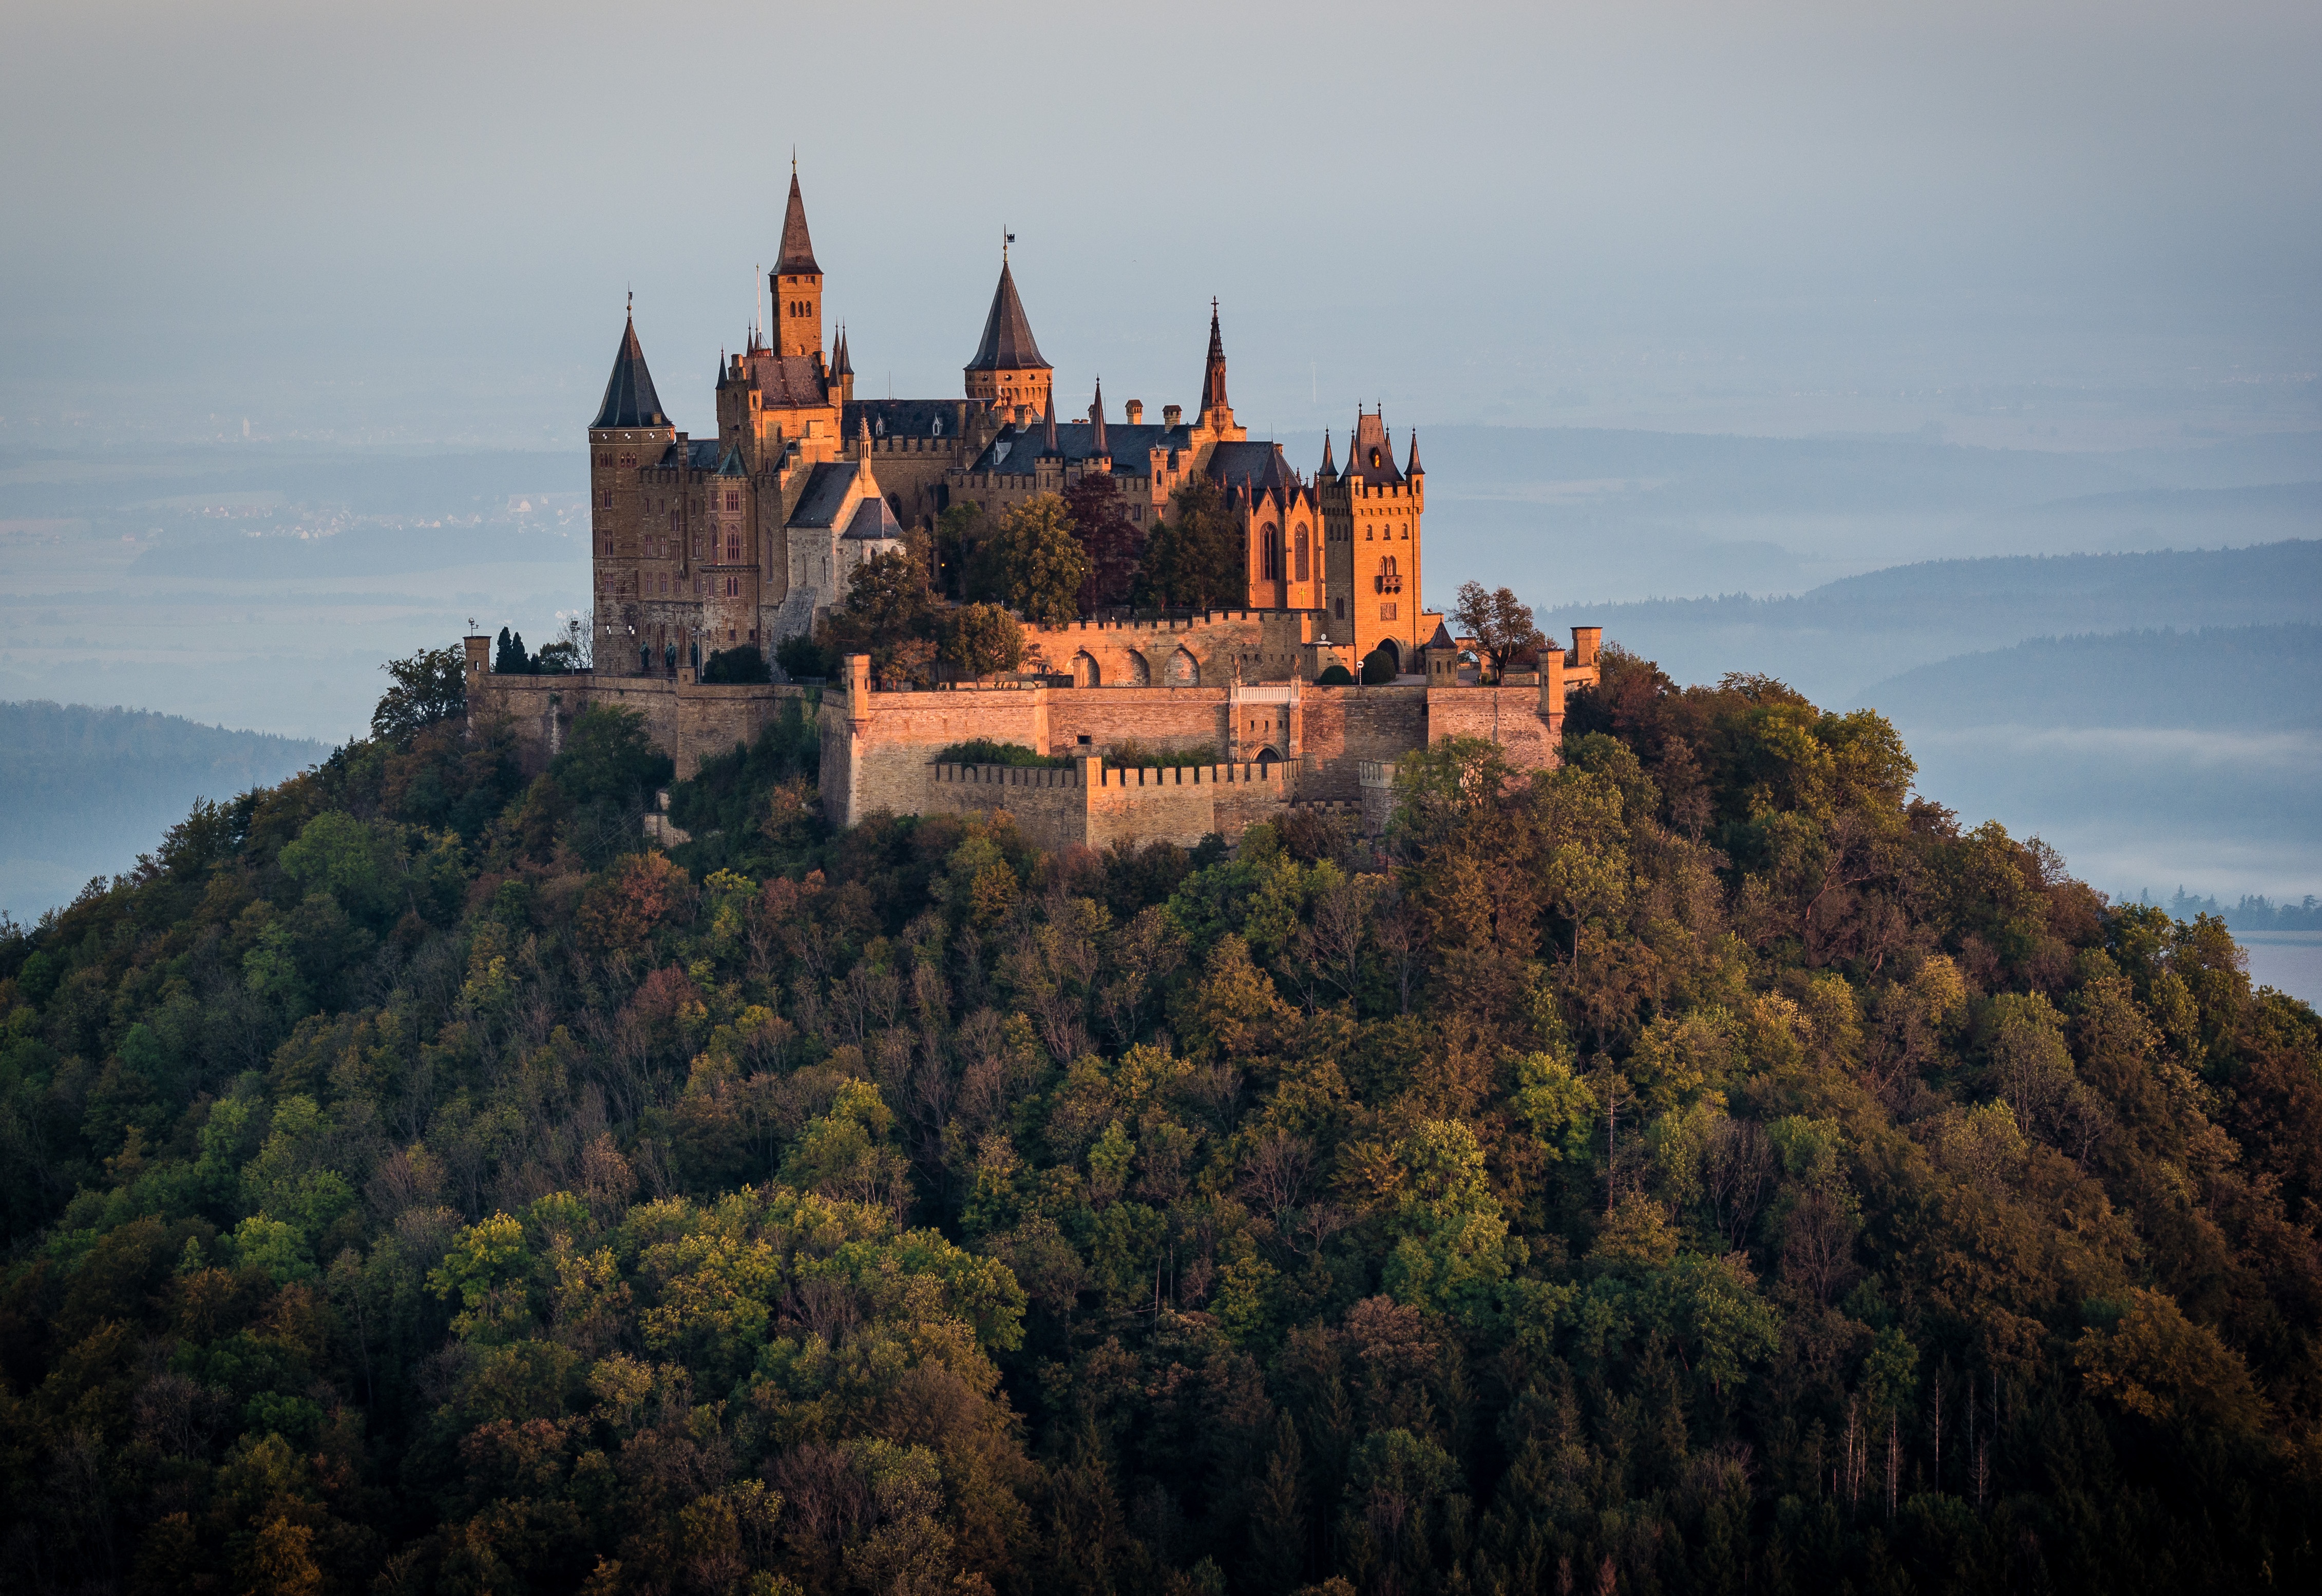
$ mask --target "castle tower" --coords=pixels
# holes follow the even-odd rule
[[[1223,351],[1217,300],[1213,298],[1211,324],[1196,424],[1223,437],[1237,435],[1226,387],[1226,362]]]
[[[770,278],[776,330],[775,352],[785,357],[820,356],[823,350],[822,324],[823,278],[813,251],[794,166],[788,196],[780,260]]]
[[[1351,639],[1361,659],[1385,645],[1401,672],[1418,673],[1428,617],[1422,615],[1424,476],[1412,436],[1407,469],[1398,469],[1381,413],[1359,412],[1344,471],[1336,470],[1326,440],[1326,456],[1314,484],[1321,503],[1325,545],[1325,599],[1332,637]]]
[[[623,670],[638,657],[630,641],[641,624],[646,552],[639,470],[658,461],[675,441],[676,432],[663,411],[630,315],[626,320],[599,412],[589,426],[594,610],[598,633],[592,647],[602,670]]]
[[[1002,268],[978,349],[964,369],[967,398],[999,407],[1044,413],[1049,408],[1053,369],[1039,352],[1014,282],[1004,246]]]

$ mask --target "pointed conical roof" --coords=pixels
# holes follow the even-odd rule
[[[1057,422],[1055,396],[1052,389],[1044,424],[1043,441],[1043,450],[1045,453],[1053,456],[1061,452],[1057,432]]]
[[[854,375],[845,327],[842,324],[829,374],[835,378]]]
[[[737,478],[747,476],[747,471],[739,449],[737,441],[729,442],[716,474],[721,477]]]
[[[1109,441],[1104,413],[1100,378],[1097,381],[1090,414],[1092,428],[1092,450],[1095,454],[1109,454]]]
[[[633,316],[626,322],[599,411],[590,426],[598,428],[653,426],[667,425],[635,330]]]
[[[790,186],[782,242],[782,254],[774,271],[779,275],[820,275],[820,269],[815,260],[804,211],[800,186],[794,170]]]
[[[1325,451],[1317,473],[1318,479],[1336,476],[1336,468],[1330,429],[1326,429]]]
[[[1439,624],[1423,647],[1429,650],[1441,650],[1457,652],[1457,644],[1444,623],[1439,619]]]
[[[965,370],[1051,369],[1049,363],[1040,356],[1008,263],[1005,260],[978,349]]]
[[[1215,408],[1228,408],[1226,384],[1226,365],[1216,300],[1213,298],[1211,324],[1199,410],[1199,414],[1205,414]]]
[[[1410,433],[1408,461],[1405,470],[1406,476],[1415,478],[1424,475],[1418,451],[1415,427]]]

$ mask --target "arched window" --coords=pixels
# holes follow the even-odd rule
[[[1281,542],[1278,528],[1268,523],[1260,528],[1262,576],[1268,579],[1278,579],[1282,574]]]
[[[1308,529],[1302,524],[1295,530],[1295,579],[1302,581],[1308,580],[1310,569]]]

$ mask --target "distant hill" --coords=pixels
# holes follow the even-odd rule
[[[271,785],[328,755],[323,743],[201,725],[178,716],[113,707],[21,700],[0,703],[0,909],[27,923],[47,908],[69,900],[91,876],[123,872],[202,797],[223,800],[255,787]]]
[[[2147,630],[2032,640],[2008,649],[1966,654],[1905,671],[1863,690],[1861,700],[1899,722],[1927,726],[2235,727],[2248,729],[2322,729],[2322,625],[2300,624],[2269,626],[2207,627],[2195,631]]]
[[[1539,616],[1543,626],[1558,635],[1573,624],[1603,625],[1607,638],[1658,661],[1680,681],[1709,681],[1744,667],[1781,677],[1822,702],[1859,702],[1871,687],[1923,665],[2040,638],[2152,629],[2292,625],[2322,620],[2322,540],[2297,540],[2236,549],[2131,553],[1999,557],[1914,563],[1842,579],[1790,597],[1730,597],[1550,607]]]

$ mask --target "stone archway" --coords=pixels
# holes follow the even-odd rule
[[[1131,652],[1129,656],[1128,681],[1123,685],[1145,687],[1151,685],[1151,667],[1142,653]]]
[[[1258,750],[1254,762],[1263,767],[1281,762],[1283,756],[1270,744]]]
[[[1077,688],[1094,688],[1102,685],[1101,669],[1096,660],[1083,649],[1075,655],[1071,663],[1071,668],[1074,686]]]
[[[1166,686],[1200,686],[1200,667],[1193,655],[1181,645],[1167,661],[1165,673]]]

